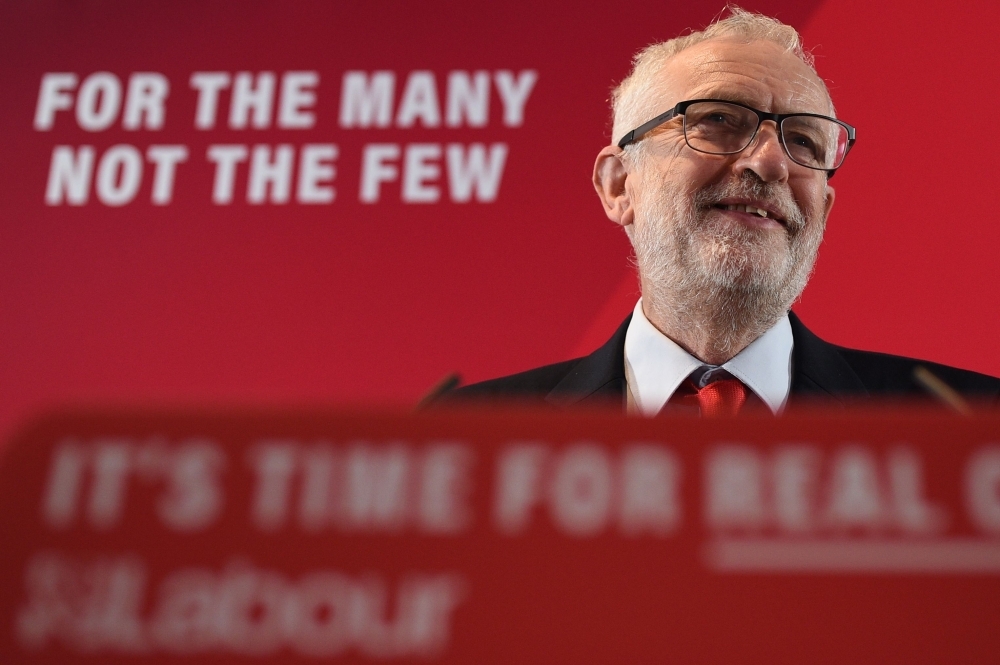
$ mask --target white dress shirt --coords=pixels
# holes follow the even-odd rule
[[[776,414],[782,410],[787,400],[790,388],[793,338],[787,313],[771,328],[722,366],[712,366],[700,361],[654,327],[645,316],[640,297],[627,330],[624,349],[627,386],[630,403],[638,413],[648,416],[657,414],[677,389],[691,373],[703,367],[708,368],[699,381],[700,385],[706,385],[717,371],[723,370],[741,381],[751,390]]]

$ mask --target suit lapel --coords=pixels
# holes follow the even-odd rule
[[[797,402],[814,398],[833,399],[845,405],[852,398],[865,397],[869,394],[863,383],[835,346],[824,341],[807,329],[793,312],[789,312],[789,318],[792,328],[794,342],[793,353],[793,370],[790,394],[790,401]]]
[[[546,396],[546,401],[559,406],[592,405],[602,403],[624,403],[625,391],[624,347],[626,334],[631,317],[631,313],[606,343],[591,354],[583,358],[573,368]]]

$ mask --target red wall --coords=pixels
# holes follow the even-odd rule
[[[608,138],[607,92],[626,72],[635,49],[712,20],[720,5],[702,2],[510,3],[501,8],[463,2],[127,3],[6,2],[0,8],[0,319],[0,435],[27,415],[58,402],[321,404],[410,403],[452,370],[472,381],[578,355],[602,342],[631,307],[637,294],[624,235],[605,219],[589,183],[593,158]],[[833,183],[839,193],[816,274],[797,310],[817,333],[838,343],[918,356],[1000,375],[1000,357],[990,340],[1000,321],[993,292],[1000,266],[992,257],[1000,232],[992,217],[998,135],[994,128],[992,28],[1000,12],[988,4],[769,1],[745,7],[774,14],[802,30],[843,118],[859,127],[857,147]],[[34,128],[40,88],[45,73],[72,72],[82,82],[105,70],[127,84],[134,72],[158,72],[170,82],[162,128],[125,129],[121,117],[100,132],[81,128],[74,107],[56,112],[50,130]],[[121,206],[102,202],[115,187],[91,185],[84,205],[45,203],[54,147],[93,146],[97,165],[111,146],[131,145],[143,159],[151,145],[184,145],[189,157],[177,167],[170,204],[152,204],[153,165],[147,161],[135,197]],[[310,128],[228,126],[229,91],[221,93],[215,128],[195,128],[197,93],[188,83],[193,72],[261,73],[317,72],[314,103],[299,105],[315,119]],[[247,202],[248,164],[238,166],[231,204],[212,203],[215,166],[205,158],[211,145],[291,146],[295,156],[289,202]],[[400,181],[383,183],[377,203],[360,201],[363,155],[372,144],[439,146],[423,183],[440,191],[437,203],[404,202]],[[506,146],[507,153],[495,200],[451,201],[446,151],[452,145]],[[393,71],[396,87],[390,127],[343,127],[340,116],[343,77],[352,71]],[[447,126],[447,76],[455,70],[489,73],[491,98],[485,126]],[[336,145],[332,203],[304,203],[297,200],[298,156],[310,144]],[[420,109],[440,105],[441,126],[399,127],[397,115],[411,71],[431,70],[439,95]],[[500,71],[538,73],[519,124],[508,119],[495,81]]]

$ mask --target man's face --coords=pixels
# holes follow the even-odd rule
[[[710,155],[691,150],[685,142],[679,117],[646,135],[638,149],[645,152],[630,167],[625,186],[635,211],[633,237],[645,294],[661,289],[683,290],[694,296],[708,288],[742,294],[748,306],[787,310],[806,284],[834,198],[825,173],[795,164],[784,154],[773,122],[764,122],[752,144],[737,155]],[[658,98],[648,103],[649,118],[683,100],[708,98],[734,101],[775,113],[804,112],[831,114],[827,93],[813,72],[799,59],[771,42],[759,41],[749,44],[718,38],[694,46],[669,59],[662,71]],[[767,218],[746,210],[745,206],[768,211]]]

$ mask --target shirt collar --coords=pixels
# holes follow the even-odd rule
[[[705,365],[655,328],[644,315],[641,298],[636,305],[626,335],[624,352],[628,387],[639,411],[645,415],[657,414],[685,379],[695,370]],[[740,380],[768,405],[773,413],[780,412],[788,398],[791,380],[791,361],[793,342],[790,322],[786,313],[776,324],[721,367]]]

